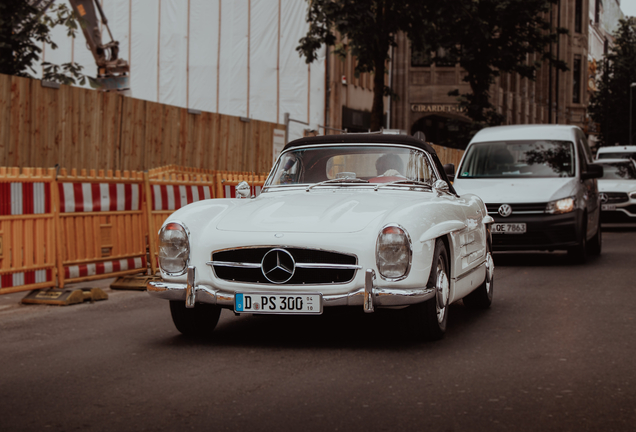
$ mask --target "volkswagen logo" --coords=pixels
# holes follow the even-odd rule
[[[511,215],[512,213],[512,209],[510,205],[506,204],[503,204],[499,207],[498,212],[502,217],[507,217]]]
[[[604,204],[608,202],[609,198],[607,194],[605,193],[600,193],[600,202]]]
[[[261,266],[262,272],[266,279],[271,282],[277,284],[283,284],[289,281],[293,276],[295,272],[295,262],[291,254],[287,250],[276,248],[267,252],[262,259]]]

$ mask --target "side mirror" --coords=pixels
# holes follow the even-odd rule
[[[590,179],[599,178],[603,176],[604,172],[603,166],[599,164],[588,164],[587,166],[587,170],[581,172],[581,180],[585,180]]]
[[[251,190],[249,184],[245,181],[241,181],[236,187],[236,192],[237,198],[249,198],[251,193]]]
[[[451,164],[445,164],[443,167],[445,172],[447,176],[450,181],[454,181],[455,173],[455,168],[454,164],[450,163]]]
[[[432,187],[433,191],[440,195],[443,193],[450,193],[450,189],[448,184],[446,181],[442,180],[436,180]]]

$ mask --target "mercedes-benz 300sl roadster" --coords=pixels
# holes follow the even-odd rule
[[[147,284],[150,294],[170,301],[171,316],[177,329],[187,335],[206,335],[215,328],[223,307],[239,314],[320,314],[328,307],[346,306],[372,312],[379,308],[402,309],[404,332],[414,338],[439,339],[445,334],[450,304],[463,299],[464,306],[487,309],[492,303],[494,266],[492,257],[490,225],[493,221],[480,198],[471,194],[457,195],[433,147],[418,139],[402,135],[376,134],[347,134],[299,139],[288,144],[278,158],[258,197],[251,196],[248,184],[237,186],[237,195],[243,198],[205,200],[187,206],[173,213],[162,226],[159,235],[159,264],[162,280]]]

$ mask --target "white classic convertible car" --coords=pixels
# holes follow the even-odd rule
[[[258,197],[250,197],[248,184],[239,185],[237,192],[243,199],[214,199],[197,202],[175,212],[166,220],[159,233],[159,264],[163,280],[147,284],[150,294],[170,301],[171,316],[177,329],[185,335],[208,335],[216,327],[222,307],[239,314],[321,314],[325,308],[336,306],[359,307],[370,313],[379,308],[404,308],[405,332],[415,338],[440,339],[445,333],[450,304],[461,299],[467,307],[488,308],[492,303],[494,266],[491,251],[490,217],[481,199],[471,194],[457,196],[433,148],[423,141],[402,135],[374,134],[346,134],[298,139],[288,144],[279,157]]]

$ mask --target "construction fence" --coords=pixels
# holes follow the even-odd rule
[[[145,172],[110,170],[66,170],[0,167],[0,294],[58,286],[62,289],[65,284],[146,272],[149,267],[153,275],[157,269],[157,232],[167,217],[176,210],[188,204],[204,199],[236,197],[235,186],[242,180],[249,181],[255,195],[259,194],[265,179],[266,173],[232,172],[187,168],[171,165]]]
[[[274,130],[285,130],[283,125],[246,118],[183,108],[119,95],[64,85],[55,88],[43,87],[43,81],[0,74],[0,167],[44,167],[51,166],[82,167],[88,169],[143,171],[170,164],[218,170],[265,172],[271,168],[273,161]]]

